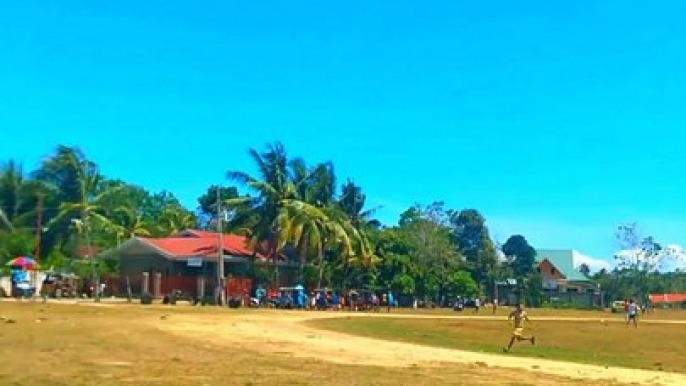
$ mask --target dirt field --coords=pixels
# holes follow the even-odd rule
[[[624,383],[686,384],[686,377],[674,373],[618,369],[465,351],[378,340],[317,329],[302,323],[313,318],[331,318],[332,313],[218,310],[213,308],[111,305],[101,306],[0,302],[0,316],[15,323],[0,323],[0,350],[3,360],[0,370],[0,385],[116,385],[125,384],[148,385],[259,385],[263,384],[336,385],[462,384],[467,385],[601,385]],[[352,317],[369,317],[358,314]]]

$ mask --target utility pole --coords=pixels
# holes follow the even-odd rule
[[[34,259],[38,264],[40,260],[40,252],[41,252],[40,248],[42,228],[42,223],[43,201],[44,197],[42,193],[38,193],[38,199],[36,213],[37,213],[36,224],[36,247]]]
[[[42,229],[42,220],[43,202],[44,196],[42,193],[38,193],[37,198],[38,198],[36,212],[36,245],[34,257],[35,262],[38,267],[35,269],[40,270],[40,257],[41,249],[40,249]],[[39,279],[40,275],[37,273],[40,271],[35,271],[34,284],[37,289],[39,285]]]
[[[226,290],[224,274],[223,241],[222,207],[221,202],[221,186],[218,184],[216,197],[217,203],[217,256],[217,279],[220,290],[219,299],[222,306],[226,304]]]
[[[94,302],[100,302],[100,282],[96,267],[96,256],[90,256],[93,252],[89,233],[90,225],[89,220],[87,215],[84,216],[84,227],[88,253],[87,256],[91,261],[91,270],[94,286]]]
[[[86,241],[87,252],[86,255],[86,259],[88,259],[91,266],[91,276],[93,287],[93,297],[95,302],[100,302],[100,286],[99,277],[97,273],[96,266],[96,256],[91,256],[92,252],[92,247],[89,232],[89,222],[87,214],[82,214],[81,219],[72,219],[72,223],[73,223],[79,227],[79,233],[83,231]]]

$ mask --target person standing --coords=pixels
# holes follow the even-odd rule
[[[515,309],[510,313],[508,319],[508,323],[514,321],[514,326],[515,328],[513,332],[508,346],[503,348],[504,353],[509,353],[511,349],[516,340],[517,342],[524,341],[530,341],[533,346],[536,340],[535,336],[526,337],[524,334],[524,322],[531,322],[522,304],[518,303]]]
[[[627,314],[626,318],[627,322],[627,326],[631,323],[633,322],[634,327],[637,328],[638,312],[638,306],[633,299],[631,299],[628,304],[627,309]]]

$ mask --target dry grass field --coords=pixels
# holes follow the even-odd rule
[[[404,384],[423,385],[449,384],[462,385],[606,385],[619,383],[576,374],[565,365],[550,374],[544,372],[546,365],[539,369],[522,361],[523,370],[511,367],[517,363],[502,367],[495,356],[473,359],[469,354],[390,342],[383,342],[316,329],[306,324],[311,318],[331,318],[332,313],[287,312],[243,310],[221,310],[211,307],[116,305],[77,305],[0,302],[0,351],[2,362],[0,369],[0,384],[5,385],[240,385],[394,385]],[[323,323],[345,323],[356,327],[361,323],[398,325],[394,319],[362,317],[348,320],[328,320]],[[664,361],[666,368],[678,367],[669,361]],[[614,375],[623,382],[622,372]],[[426,321],[410,321],[422,325]],[[338,329],[340,325],[325,326]]]

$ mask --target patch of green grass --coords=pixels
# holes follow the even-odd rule
[[[502,353],[502,348],[508,344],[512,328],[506,321],[473,320],[376,318],[337,318],[307,322],[312,326],[361,336],[447,348],[463,350],[542,358],[601,365],[681,372],[686,372],[686,362],[682,361],[686,354],[686,326],[671,324],[643,324],[637,329],[627,327],[621,323],[604,323],[588,321],[536,321],[525,330],[526,335],[535,334],[538,344],[534,347],[528,342],[515,343],[511,354]]]

